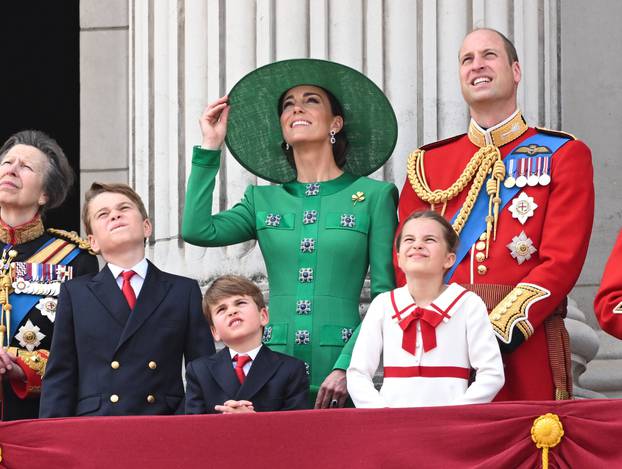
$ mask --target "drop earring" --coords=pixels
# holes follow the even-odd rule
[[[334,145],[336,142],[335,134],[336,134],[335,130],[331,130],[329,133],[330,137],[330,143]]]

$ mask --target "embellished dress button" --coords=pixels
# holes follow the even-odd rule
[[[311,224],[316,223],[317,219],[318,211],[316,210],[305,210],[303,213],[303,224]]]
[[[315,242],[313,238],[303,238],[300,244],[300,248],[301,252],[306,253],[312,253],[314,250],[315,246]]]
[[[341,333],[341,337],[344,343],[347,343],[348,341],[351,337],[353,333],[353,329],[351,328],[342,328]]]
[[[266,226],[270,226],[275,227],[279,226],[281,221],[281,216],[278,214],[276,214],[271,213],[266,216],[265,223]]]
[[[299,271],[299,281],[302,283],[308,283],[312,281],[313,279],[313,269],[311,268],[300,268]]]
[[[151,404],[155,403],[156,399],[154,395],[150,394],[149,394],[146,399],[149,404]]]
[[[300,315],[306,315],[311,313],[311,301],[309,300],[298,300],[296,304],[296,313]]]
[[[356,219],[355,215],[351,214],[342,214],[341,217],[340,223],[342,227],[352,228],[355,227],[356,223]]]
[[[308,196],[316,196],[319,194],[320,188],[320,184],[318,183],[309,183],[311,184],[306,184],[305,195]]]
[[[295,334],[295,340],[296,344],[301,345],[305,345],[310,343],[310,334],[308,330],[297,330]]]
[[[110,402],[115,403],[117,403],[119,400],[119,396],[115,394],[112,394],[110,397]]]
[[[155,370],[157,367],[157,363],[154,361],[150,361],[148,364],[148,368],[152,370]]]
[[[120,363],[119,362],[115,360],[116,361],[112,361],[110,365],[112,369],[118,369],[120,367]]]

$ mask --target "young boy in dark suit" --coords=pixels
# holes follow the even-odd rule
[[[92,248],[101,254],[107,264],[99,273],[84,276],[64,284],[61,288],[56,316],[56,325],[42,390],[40,417],[54,417],[91,415],[147,415],[184,413],[184,391],[182,379],[182,359],[189,361],[214,350],[213,340],[201,309],[201,294],[196,281],[161,271],[145,258],[145,240],[152,234],[152,226],[140,197],[128,185],[94,183],[86,194],[82,217]]]
[[[272,351],[262,343],[263,330],[268,321],[268,314],[262,294],[255,284],[242,277],[228,275],[216,279],[205,293],[203,303],[204,313],[211,327],[212,334],[216,340],[222,340],[226,347],[214,355],[203,357],[189,363],[187,367],[186,414],[214,413],[236,413],[262,411],[295,410],[308,408],[309,383],[304,362],[292,357]]]

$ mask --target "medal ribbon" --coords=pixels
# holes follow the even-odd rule
[[[31,269],[33,264],[40,263],[46,259],[49,264],[50,257],[57,261],[55,264],[66,265],[70,263],[80,252],[80,248],[70,243],[68,245],[71,249],[67,249],[67,241],[57,238],[52,238],[26,261],[29,275],[36,275]],[[10,293],[9,297],[9,301],[12,306],[10,330],[12,335],[14,335],[19,325],[27,314],[42,297],[41,295],[23,294]],[[64,258],[59,259],[59,252],[64,253]],[[12,338],[10,336],[9,343]]]

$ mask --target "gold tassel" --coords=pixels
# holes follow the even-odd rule
[[[563,425],[556,414],[548,413],[535,419],[531,429],[531,437],[537,448],[542,448],[542,469],[548,469],[548,464],[549,460],[548,455],[549,449],[559,444],[564,434]]]

